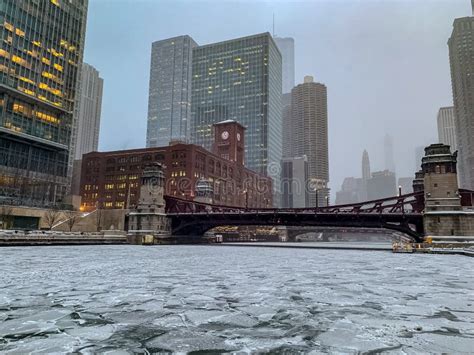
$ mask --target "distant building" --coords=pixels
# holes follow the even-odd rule
[[[286,158],[282,158],[282,164],[281,168],[282,174],[281,178],[282,204],[282,208],[300,208],[309,207],[309,195],[307,191],[308,172],[308,165],[307,156],[302,157]]]
[[[80,189],[82,199],[81,210],[90,211],[97,208],[112,209],[131,208],[137,205],[140,186],[139,181],[145,167],[156,162],[164,165],[165,177],[165,194],[193,201],[197,197],[202,202],[203,180],[211,184],[206,188],[207,192],[212,191],[213,196],[205,195],[206,201],[220,205],[256,208],[265,208],[272,207],[272,179],[254,172],[246,168],[239,159],[232,161],[222,154],[218,155],[210,152],[199,146],[180,142],[174,142],[169,146],[106,152],[91,152],[83,156]]]
[[[424,146],[419,146],[415,148],[415,171],[417,171],[421,169],[422,159],[424,155]]]
[[[393,139],[391,135],[387,134],[386,133],[384,140],[384,153],[385,165],[385,169],[390,171],[396,173],[396,169],[394,156]]]
[[[457,151],[456,135],[455,122],[454,111],[454,107],[444,107],[439,109],[437,118],[438,138],[439,142],[450,146],[452,152]]]
[[[149,88],[146,147],[159,147],[168,145],[171,141],[178,140],[187,142],[189,135],[189,122],[191,114],[191,110],[192,50],[198,45],[190,36],[184,35],[154,42],[152,45]]]
[[[452,84],[456,133],[456,140],[458,152],[458,176],[461,188],[474,190],[474,74],[473,70],[474,66],[474,17],[459,18],[454,21],[452,34],[448,42]]]
[[[278,47],[281,53],[282,57],[282,93],[290,93],[295,85],[295,68],[294,39],[289,37],[282,38],[280,37],[274,37],[274,40]]]
[[[77,126],[77,132],[75,148],[75,160],[81,160],[83,154],[98,150],[101,111],[103,87],[103,79],[99,76],[99,72],[92,66],[84,62],[81,67],[81,75],[78,94],[76,101],[75,114],[75,119]]]
[[[271,176],[278,187],[280,177],[279,170],[282,153],[282,123],[281,110],[282,78],[282,56],[269,32],[246,37],[195,47],[192,56],[192,75],[191,128],[190,135],[192,143],[210,150],[214,141],[212,125],[223,120],[236,120],[246,128],[245,157],[246,166],[253,171]]]
[[[372,173],[372,177],[368,180],[367,185],[367,194],[368,200],[373,200],[385,198],[395,196],[397,195],[396,180],[395,174],[387,170]]]
[[[292,120],[291,97],[291,93],[287,93],[282,95],[282,151],[283,157],[288,158],[293,157],[292,144],[292,134],[293,124]]]
[[[73,112],[80,67],[83,57],[88,1],[82,1],[41,1],[26,0],[22,1],[0,1],[0,30],[2,37],[0,44],[0,200],[13,201],[17,204],[42,207],[66,203],[65,197],[70,190],[74,150],[74,123]]]
[[[370,179],[371,175],[370,161],[368,152],[365,150],[363,151],[362,162],[362,178],[363,180],[367,180]]]
[[[365,187],[367,182],[360,178],[349,177],[345,178],[341,187],[341,190],[336,193],[336,205],[351,204],[365,201],[364,190],[365,192]]]
[[[318,206],[324,206],[327,202],[326,197],[329,196],[329,189],[326,187],[329,181],[328,136],[327,87],[323,84],[314,82],[313,77],[306,76],[303,83],[298,85],[292,89],[291,96],[291,139],[289,139],[291,146],[291,156],[306,156],[308,160],[308,166],[309,172],[308,176],[310,189],[314,189],[310,193],[309,203],[311,207],[316,205],[316,196],[318,196]]]
[[[402,194],[408,194],[413,192],[413,182],[414,178],[412,177],[400,177],[398,180],[398,187],[402,189],[401,190]]]

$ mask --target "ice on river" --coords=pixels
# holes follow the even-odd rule
[[[83,246],[75,247],[0,248],[0,353],[99,352],[214,352],[330,352],[351,353],[388,351],[394,353],[470,353],[474,347],[474,259],[461,256],[435,255],[404,255],[385,252],[201,246]]]

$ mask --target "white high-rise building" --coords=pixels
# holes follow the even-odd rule
[[[294,39],[289,37],[282,38],[280,37],[275,37],[274,40],[277,46],[281,53],[282,57],[282,93],[290,93],[292,89],[295,85],[295,68]]]
[[[450,146],[452,152],[457,150],[455,122],[454,107],[443,107],[439,109],[437,118],[438,136],[439,142]]]
[[[173,140],[187,141],[189,137],[189,123],[191,112],[192,49],[198,45],[190,36],[185,35],[154,42],[152,47],[150,73],[147,130],[146,147],[153,147],[167,146]]]
[[[77,127],[77,132],[76,141],[74,149],[74,159],[78,160],[82,159],[82,155],[93,151],[97,151],[99,138],[101,112],[103,88],[103,79],[99,76],[99,72],[91,64],[83,63],[81,69],[81,76],[76,101],[75,120]]]
[[[457,161],[459,184],[461,188],[470,189],[474,189],[474,74],[474,58],[473,54],[474,50],[474,16],[455,19],[453,26],[453,31],[448,43],[451,72],[453,100],[455,113],[456,127],[456,143],[459,154]]]

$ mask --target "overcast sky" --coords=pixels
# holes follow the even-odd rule
[[[276,36],[295,38],[296,83],[302,82],[304,75],[311,75],[328,86],[330,178],[333,199],[345,176],[361,176],[361,159],[363,150],[368,149],[373,171],[384,169],[383,139],[386,132],[393,136],[397,176],[412,176],[415,170],[415,147],[433,142],[437,139],[436,116],[439,107],[452,105],[452,99],[447,41],[451,33],[453,20],[457,17],[470,16],[470,0],[357,0],[266,1],[250,0],[233,1],[167,0],[90,0],[84,60],[98,69],[105,80],[99,150],[145,147],[148,87],[151,45],[153,41],[188,33],[200,45],[272,30],[272,13],[276,16]]]

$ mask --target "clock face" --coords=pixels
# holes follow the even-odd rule
[[[223,140],[227,140],[229,137],[229,132],[227,131],[223,131],[225,132],[222,132],[221,136]]]
[[[240,133],[237,133],[237,141],[240,141],[241,140],[241,136]]]

